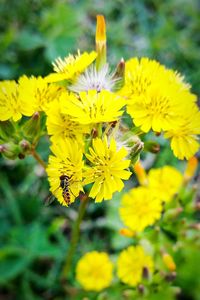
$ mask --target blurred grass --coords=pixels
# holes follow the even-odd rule
[[[75,52],[77,48],[84,50],[91,50],[94,46],[95,22],[96,14],[101,13],[105,15],[107,22],[108,44],[108,54],[110,62],[114,65],[123,57],[127,59],[133,56],[147,56],[158,60],[166,65],[183,73],[192,85],[192,90],[196,93],[200,92],[199,78],[200,74],[199,64],[200,26],[200,3],[196,0],[176,0],[160,1],[156,0],[112,1],[90,0],[86,1],[36,0],[31,1],[25,0],[0,0],[0,79],[17,79],[21,74],[34,75],[46,75],[51,69],[51,61],[58,56],[64,56],[70,52]],[[41,299],[66,299],[60,288],[59,273],[68,245],[71,224],[76,216],[76,209],[78,204],[74,204],[67,210],[54,203],[49,207],[44,207],[43,203],[48,194],[48,184],[44,173],[31,157],[27,157],[24,161],[11,161],[0,159],[1,174],[0,179],[0,215],[1,219],[0,242],[0,299],[18,299],[22,300]],[[126,241],[117,234],[117,227],[121,225],[117,215],[116,207],[120,194],[112,202],[99,205],[90,204],[83,226],[78,256],[84,252],[95,249],[100,250],[107,249],[113,252],[123,247]],[[200,258],[195,248],[182,253],[182,257],[190,267],[183,263],[178,284],[182,287],[184,296],[179,299],[190,300],[199,300],[198,288],[199,284],[198,277],[195,268],[195,262]],[[162,153],[155,161],[155,167],[168,163],[177,166],[178,162],[173,156],[166,144],[161,141]],[[44,138],[38,146],[39,153],[46,161],[49,151],[47,147],[48,143]],[[173,299],[169,290],[154,296],[150,299]],[[86,295],[91,299],[97,299],[93,293],[82,293],[74,299],[82,299]],[[113,288],[109,295],[109,299],[117,299],[119,291]]]
[[[78,48],[86,50],[91,49],[94,45],[95,19],[97,13],[103,13],[107,20],[109,55],[113,63],[117,62],[123,55],[126,59],[132,56],[147,56],[155,58],[168,66],[183,72],[192,85],[195,92],[199,92],[198,80],[200,73],[198,65],[200,61],[199,54],[199,46],[200,40],[199,33],[200,23],[199,14],[200,6],[198,0],[175,0],[164,1],[150,0],[142,1],[138,0],[94,1],[70,1],[40,0],[27,1],[2,0],[0,4],[1,28],[0,41],[0,78],[16,78],[24,73],[36,75],[40,74],[45,75],[50,69],[50,62],[58,56],[64,56],[69,52],[73,52]]]

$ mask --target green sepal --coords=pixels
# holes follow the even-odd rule
[[[29,141],[34,144],[38,139],[40,135],[41,124],[40,123],[41,120],[39,112],[35,112],[31,118],[27,121],[25,123],[22,128],[23,136],[23,137]]]
[[[8,121],[0,121],[0,137],[5,141],[9,141],[11,137],[15,134],[16,129],[14,125],[11,121],[7,120]]]

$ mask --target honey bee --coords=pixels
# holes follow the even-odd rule
[[[59,186],[56,190],[57,191],[60,187],[62,190],[62,194],[64,201],[67,205],[67,206],[70,205],[71,201],[70,191],[69,189],[71,176],[68,176],[63,174],[59,177],[60,181],[60,185]],[[47,206],[51,204],[56,198],[53,194],[46,199],[45,204]]]

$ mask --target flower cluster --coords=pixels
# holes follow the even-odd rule
[[[165,166],[161,168],[151,169],[147,175],[140,162],[135,164],[135,172],[137,177],[140,182],[141,186],[134,188],[122,197],[122,205],[120,209],[120,214],[124,222],[128,227],[120,230],[120,234],[133,240],[134,244],[123,249],[115,256],[110,259],[108,255],[104,252],[99,252],[95,251],[89,252],[83,255],[78,262],[76,268],[76,279],[85,291],[100,291],[109,287],[114,281],[116,285],[115,273],[120,281],[125,284],[142,292],[149,286],[156,283],[156,278],[154,282],[154,270],[158,271],[158,267],[162,267],[162,276],[167,276],[166,279],[175,276],[176,266],[174,258],[162,247],[167,247],[162,244],[160,249],[159,243],[154,245],[150,242],[154,241],[159,231],[150,230],[144,235],[140,234],[146,227],[152,224],[161,217],[162,205],[163,203],[172,201],[173,196],[179,191],[182,185],[194,176],[197,166],[197,160],[194,156],[187,164],[183,175],[176,169],[169,166]],[[114,267],[117,271],[113,274]],[[179,208],[176,213],[181,211]],[[148,241],[148,234],[150,232]]]
[[[181,159],[188,159],[195,154],[199,147],[196,134],[200,134],[200,113],[196,103],[197,97],[190,92],[190,86],[184,82],[184,78],[178,73],[168,69],[153,60],[146,58],[132,58],[126,62],[125,85],[119,93],[127,98],[127,111],[131,116],[135,125],[140,127],[145,132],[149,132],[151,129],[155,132],[159,133],[164,132],[166,138],[171,138],[171,147],[174,153],[174,155]]]
[[[153,60],[146,58],[132,58],[125,63],[122,58],[113,72],[108,63],[106,56],[106,29],[104,16],[97,16],[96,45],[96,51],[71,54],[63,58],[57,58],[53,64],[53,72],[45,77],[23,76],[17,81],[6,81],[0,82],[0,118],[5,128],[5,122],[15,123],[17,129],[22,116],[28,117],[33,116],[29,127],[34,126],[34,131],[30,128],[28,138],[29,147],[27,152],[18,150],[17,155],[10,153],[15,150],[27,135],[23,137],[24,131],[20,132],[20,140],[15,133],[10,139],[15,146],[10,147],[7,139],[3,137],[3,145],[0,151],[11,158],[21,157],[32,152],[38,142],[40,135],[47,133],[50,137],[53,154],[49,158],[47,172],[49,179],[51,192],[56,196],[61,204],[67,205],[64,199],[65,193],[70,194],[70,204],[87,185],[88,196],[94,198],[96,202],[111,199],[114,192],[121,191],[124,186],[123,180],[128,180],[131,175],[131,168],[138,159],[140,154],[148,140],[145,136],[151,129],[156,133],[164,133],[164,137],[171,139],[171,147],[177,157],[181,159],[192,157],[199,147],[197,136],[200,131],[200,113],[196,103],[196,96],[190,92],[190,87],[179,73],[170,70]],[[152,216],[143,223],[141,218],[140,230],[158,218],[162,210],[157,198],[167,201],[176,189],[176,181],[180,179],[180,175],[172,184],[172,194],[167,195],[168,191],[158,184],[158,178],[166,179],[164,173],[157,170],[149,173],[149,185],[160,192],[160,198],[151,193],[150,198],[153,206]],[[132,213],[138,212],[138,216],[144,214],[143,210],[138,208],[140,199],[144,199],[145,204],[145,211],[150,209],[145,196],[146,188],[139,188],[131,192],[124,202],[128,205],[128,198],[134,197],[136,199]],[[41,124],[36,123],[36,116],[41,116]],[[22,123],[26,122],[27,118],[23,118]],[[132,117],[133,123],[129,122]],[[44,127],[38,129],[40,125]],[[66,179],[62,183],[62,178]]]
[[[126,227],[119,232],[135,242],[125,249],[121,249],[115,264],[117,276],[121,282],[132,287],[142,288],[145,281],[150,283],[153,271],[159,272],[156,266],[156,257],[159,252],[162,263],[168,271],[175,272],[176,266],[172,256],[164,249],[152,248],[148,233],[152,234],[152,241],[157,238],[168,245],[163,236],[157,237],[157,232],[162,231],[167,234],[171,234],[165,226],[164,219],[176,216],[184,209],[176,194],[184,194],[184,189],[194,174],[198,163],[194,155],[199,149],[198,134],[200,134],[200,113],[197,103],[197,97],[191,92],[190,85],[185,82],[184,77],[177,72],[169,69],[154,60],[147,58],[132,58],[125,62],[122,58],[114,70],[107,61],[106,28],[104,17],[100,15],[97,18],[96,41],[96,51],[82,53],[78,50],[77,54],[55,59],[52,73],[43,78],[23,75],[17,81],[7,80],[0,82],[0,151],[4,157],[11,159],[23,159],[28,155],[35,157],[45,169],[49,180],[51,195],[48,199],[57,198],[60,204],[67,207],[79,197],[82,201],[69,245],[69,253],[63,273],[65,277],[72,260],[72,256],[78,239],[80,222],[88,199],[92,198],[97,203],[113,198],[114,193],[122,191],[126,181],[130,179],[132,174],[136,175],[139,185],[123,194],[119,209],[120,218]],[[78,262],[76,269],[76,279],[85,290],[99,292],[112,284],[115,255],[111,260],[105,252],[92,251],[85,254]],[[172,152],[178,159],[187,159],[188,163],[183,176],[175,167],[167,166],[151,169],[147,174],[140,161],[140,155],[143,150],[158,154],[161,146],[149,138],[155,135],[170,139]],[[49,137],[51,153],[46,166],[35,150],[41,136]],[[197,226],[199,224],[192,224],[190,228]],[[157,286],[156,280],[152,286]],[[199,208],[199,202],[195,205]]]
[[[179,191],[183,182],[183,176],[178,170],[173,167],[169,166],[165,166],[161,168],[151,169],[147,176],[140,162],[135,164],[134,170],[139,180],[143,185],[132,189],[122,197],[121,207],[120,207],[119,211],[121,218],[125,225],[129,228],[134,232],[141,232],[148,226],[153,225],[156,221],[160,219],[163,208],[163,203],[168,202],[172,200],[174,195]]]
[[[85,254],[78,262],[76,268],[76,278],[77,280],[85,290],[94,291],[99,291],[106,288],[111,285],[113,277],[113,269],[114,265],[109,258],[108,254],[101,252],[93,251]],[[152,274],[154,267],[152,256],[147,253],[141,245],[136,246],[131,246],[121,252],[118,257],[116,264],[118,278],[123,282],[131,286],[135,286],[141,282],[145,276],[145,272],[148,273],[148,277]]]

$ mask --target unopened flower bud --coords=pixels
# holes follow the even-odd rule
[[[98,136],[98,132],[96,128],[93,128],[91,132],[93,138],[96,138]]]
[[[195,156],[193,157],[192,157],[188,160],[184,174],[184,182],[186,183],[191,180],[193,176],[194,176],[197,169],[198,164],[198,160]]]
[[[120,133],[119,131],[117,138],[116,136],[117,142],[117,144],[119,148],[124,147],[127,151],[132,165],[134,165],[139,159],[140,154],[143,149],[144,145],[144,144],[140,139],[138,136],[131,134],[133,133],[129,131],[127,132],[122,132],[121,127],[122,126],[118,126],[120,127]]]
[[[22,130],[25,137],[32,142],[33,141],[37,140],[38,137],[40,133],[40,114],[37,112],[35,112],[31,118],[25,123]]]
[[[149,279],[149,271],[147,267],[144,267],[142,271],[142,277],[145,279]]]
[[[0,136],[3,140],[8,141],[11,137],[15,131],[15,127],[14,127],[13,123],[8,120],[6,121],[0,121]]]
[[[144,143],[142,141],[138,140],[133,146],[131,150],[130,155],[131,163],[134,164],[139,160],[139,158],[140,154],[144,147]]]
[[[97,15],[97,19],[96,34],[96,50],[97,54],[96,65],[97,70],[101,69],[102,66],[106,64],[106,28],[105,19],[103,15]]]
[[[9,159],[13,160],[17,158],[20,152],[20,150],[19,146],[12,142],[8,142],[10,143],[6,143],[2,145],[0,145],[0,151],[4,157]]]
[[[134,171],[140,184],[141,185],[146,186],[148,183],[147,175],[145,170],[140,162],[138,161],[134,166]]]
[[[115,80],[116,80],[115,87],[114,85],[114,90],[117,91],[121,89],[123,87],[125,79],[125,63],[123,58],[121,58],[121,60],[117,66],[117,67],[113,75],[112,79]]]
[[[6,148],[4,144],[3,144],[1,145],[0,146],[0,153],[4,153],[6,150]]]
[[[125,62],[123,58],[121,58],[120,62],[119,62],[115,71],[113,75],[113,78],[117,78],[121,77],[119,78],[124,78],[125,72]]]
[[[163,261],[165,265],[168,269],[168,270],[172,272],[176,270],[176,265],[171,255],[167,253],[163,253],[162,258]]]
[[[108,300],[109,298],[108,293],[106,292],[101,292],[98,296],[98,298],[96,299],[101,300]],[[83,300],[89,300],[89,298],[85,298],[87,297],[83,298]]]
[[[131,238],[131,237],[135,236],[135,232],[134,232],[131,230],[127,228],[123,228],[119,230],[120,235]]]
[[[23,141],[20,141],[19,145],[21,150],[20,153],[23,154],[27,154],[29,152],[31,148],[31,144],[26,140],[21,140]]]
[[[168,209],[165,213],[163,219],[164,222],[167,222],[175,220],[183,211],[183,208],[182,207],[178,207],[173,209]]]
[[[177,275],[176,272],[172,272],[168,274],[165,276],[166,281],[170,282],[175,280]]]
[[[157,142],[153,141],[147,141],[149,142],[145,142],[144,146],[144,150],[145,150],[152,153],[156,154],[157,153],[160,151],[160,146]]]
[[[144,294],[145,289],[144,286],[145,285],[139,284],[138,286],[138,290],[140,294]]]

